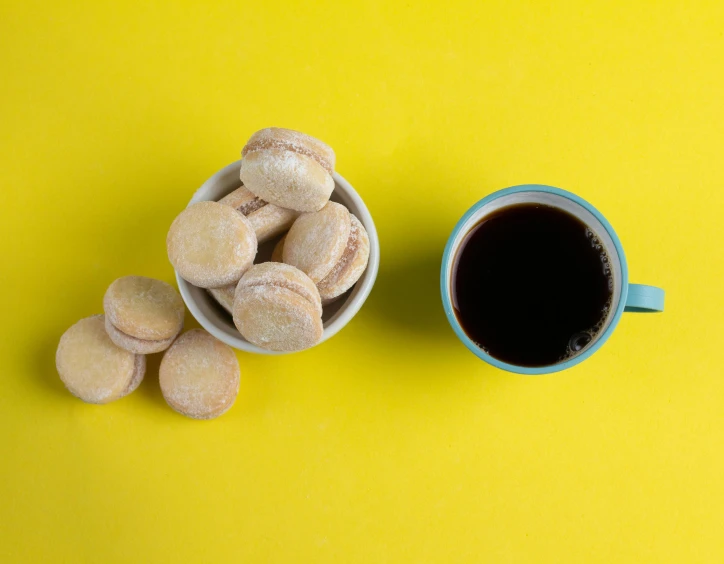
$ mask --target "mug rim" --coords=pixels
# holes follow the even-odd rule
[[[449,237],[443,254],[440,277],[440,286],[443,305],[448,322],[461,342],[477,357],[500,369],[524,375],[536,375],[554,373],[567,369],[582,362],[599,350],[608,339],[617,325],[624,311],[628,292],[628,271],[626,258],[620,241],[612,226],[594,206],[576,194],[556,187],[539,184],[522,184],[495,191],[472,205],[457,222]],[[502,361],[485,352],[472,341],[463,330],[454,313],[447,275],[448,267],[454,259],[457,248],[453,248],[454,243],[464,226],[479,209],[498,198],[521,192],[541,192],[560,196],[570,200],[587,210],[599,221],[611,238],[619,257],[621,280],[621,293],[610,323],[596,341],[585,351],[563,362],[539,367],[529,367],[517,365]]]

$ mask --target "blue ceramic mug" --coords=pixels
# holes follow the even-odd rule
[[[621,243],[613,228],[598,210],[577,195],[551,186],[530,184],[511,187],[496,192],[484,198],[471,207],[458,222],[449,238],[444,252],[441,270],[441,292],[444,309],[448,320],[459,339],[477,356],[492,365],[508,371],[530,375],[557,372],[578,364],[600,349],[613,332],[624,312],[662,312],[664,307],[664,290],[656,287],[629,283],[626,259]],[[612,305],[601,329],[591,341],[574,356],[556,364],[537,367],[518,366],[497,359],[487,353],[467,336],[456,317],[452,300],[451,284],[458,251],[467,234],[487,215],[502,208],[527,203],[540,204],[558,208],[573,215],[589,227],[602,243],[609,257],[614,281]]]

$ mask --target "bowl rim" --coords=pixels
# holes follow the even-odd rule
[[[322,338],[316,346],[328,340],[346,326],[359,311],[371,292],[376,280],[379,269],[380,255],[379,237],[371,214],[364,201],[355,189],[342,175],[334,171],[335,190],[341,190],[346,198],[352,201],[357,209],[355,214],[366,229],[370,245],[370,253],[367,267],[361,278],[357,281],[345,302],[325,325]],[[196,299],[190,291],[190,283],[185,280],[174,270],[177,284],[183,300],[190,313],[203,328],[215,337],[231,347],[246,352],[269,355],[292,354],[292,352],[266,350],[256,346],[239,336],[230,336],[199,309]],[[222,168],[209,177],[194,193],[187,206],[203,201],[209,201],[203,195],[209,188],[241,166],[241,159]]]

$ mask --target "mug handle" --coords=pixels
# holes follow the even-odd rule
[[[665,293],[663,289],[653,286],[637,284],[629,284],[628,294],[624,310],[626,312],[649,313],[662,312],[664,309],[664,299]]]

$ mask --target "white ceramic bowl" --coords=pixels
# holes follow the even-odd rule
[[[353,288],[336,301],[324,308],[323,316],[324,330],[321,342],[325,341],[342,329],[358,312],[372,290],[379,269],[379,240],[373,220],[362,199],[354,189],[342,176],[334,172],[335,188],[330,199],[344,205],[362,222],[368,234],[370,243],[370,253],[368,267]],[[282,354],[260,348],[246,341],[237,330],[230,315],[219,306],[206,290],[194,286],[176,274],[176,280],[185,304],[193,316],[203,328],[226,344],[243,351],[264,354]],[[241,161],[237,161],[221,169],[206,181],[194,194],[188,205],[203,201],[218,200],[240,186],[239,173]],[[256,262],[269,256],[276,240],[261,245]]]

